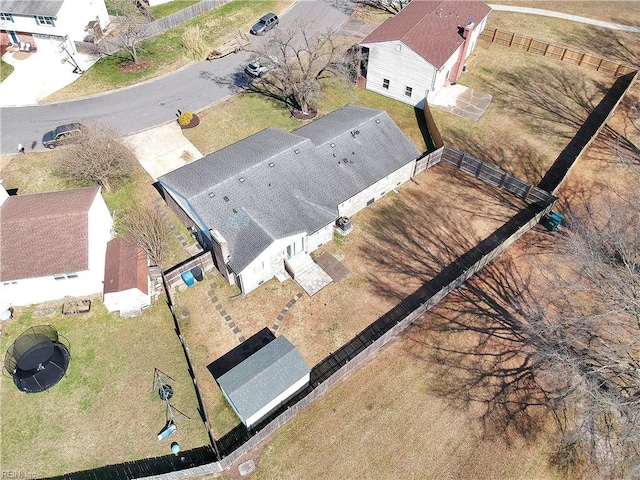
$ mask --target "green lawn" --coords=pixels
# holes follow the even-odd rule
[[[140,43],[140,60],[147,65],[146,69],[133,73],[120,72],[119,67],[130,62],[132,58],[123,51],[101,59],[74,83],[50,96],[47,101],[59,101],[99,93],[138,83],[142,80],[173,72],[191,62],[186,56],[182,41],[183,34],[188,27],[199,25],[203,41],[213,49],[217,45],[237,31],[247,31],[257,18],[269,11],[280,12],[291,4],[291,0],[235,0],[195,18],[181,25]]]
[[[296,120],[291,114],[289,109],[284,103],[257,93],[246,92],[232,97],[211,108],[199,113],[200,126],[182,131],[186,137],[204,154],[211,153],[268,127],[278,128],[285,131],[291,131],[304,125],[306,121]],[[387,111],[394,120],[421,152],[426,149],[425,142],[417,122],[414,108],[410,106],[360,88],[355,88],[349,83],[335,79],[325,79],[322,84],[322,97],[314,103],[320,116],[327,114],[347,104],[354,104]]]
[[[169,2],[148,8],[155,20],[165,17],[199,2],[201,0],[174,0]]]
[[[133,318],[122,318],[108,314],[99,298],[94,298],[90,313],[68,316],[62,315],[59,302],[48,303],[46,307],[55,307],[52,313],[43,310],[43,306],[16,309],[16,318],[3,326],[2,351],[6,350],[16,337],[32,326],[44,324],[54,326],[69,343],[72,358],[66,376],[46,393],[26,394],[17,390],[9,377],[3,376],[1,380],[1,438],[2,446],[0,462],[4,471],[20,470],[34,472],[38,478],[170,453],[169,443],[157,441],[157,434],[165,422],[165,405],[152,390],[155,367],[175,379],[173,405],[193,419],[178,424],[178,431],[170,440],[179,442],[184,450],[208,444],[208,438],[198,413],[194,388],[188,373],[183,351],[175,334],[173,320],[162,298],[140,316]]]
[[[14,70],[14,67],[3,60],[0,60],[0,82],[4,81]]]

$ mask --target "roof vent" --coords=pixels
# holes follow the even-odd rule
[[[294,152],[295,154],[299,154],[300,152],[300,150],[299,149],[295,149]]]
[[[228,196],[224,196],[223,199],[225,202],[229,202],[229,198]]]
[[[330,143],[330,145],[333,149],[335,147],[335,143]]]
[[[211,198],[215,197],[215,193],[213,192],[211,192],[208,194],[210,198]]]
[[[343,160],[342,160],[344,164],[348,164],[349,162],[347,158],[343,158]]]
[[[237,214],[238,213],[236,209],[234,207],[232,210],[234,214]]]
[[[239,180],[242,184],[243,183],[245,182],[245,178],[244,177],[240,177]]]
[[[269,162],[268,166],[272,168],[273,167],[275,166],[275,163],[273,162]]]
[[[380,123],[380,119],[376,118],[375,121],[376,124],[379,124]]]

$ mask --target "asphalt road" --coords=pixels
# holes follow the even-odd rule
[[[42,150],[41,139],[44,133],[57,125],[76,121],[87,122],[101,121],[116,125],[123,134],[134,133],[175,120],[177,111],[199,111],[221,101],[246,86],[247,78],[242,71],[253,55],[244,51],[211,62],[205,61],[187,67],[169,75],[131,87],[92,97],[78,100],[38,106],[1,108],[0,113],[0,153],[15,153],[17,144],[22,143],[28,150]],[[305,22],[308,28],[319,31],[336,30],[348,17],[346,13],[331,6],[330,2],[321,0],[298,0],[292,8],[281,17],[278,28],[288,28],[301,21]],[[263,37],[253,37],[252,49],[269,39],[270,32]]]

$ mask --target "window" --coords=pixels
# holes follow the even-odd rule
[[[409,97],[411,97],[412,93],[412,87],[408,87],[408,85],[405,89],[405,95]]]
[[[389,88],[389,83],[390,83],[389,79],[383,79],[383,88],[388,90]]]
[[[13,18],[11,14],[7,13],[0,12],[0,21],[6,21],[13,22]]]
[[[43,16],[36,16],[36,23],[39,25],[55,26],[53,17]]]

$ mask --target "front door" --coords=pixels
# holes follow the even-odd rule
[[[287,246],[287,258],[291,258],[303,252],[304,251],[303,244],[303,238],[301,237],[292,243],[291,245]]]

